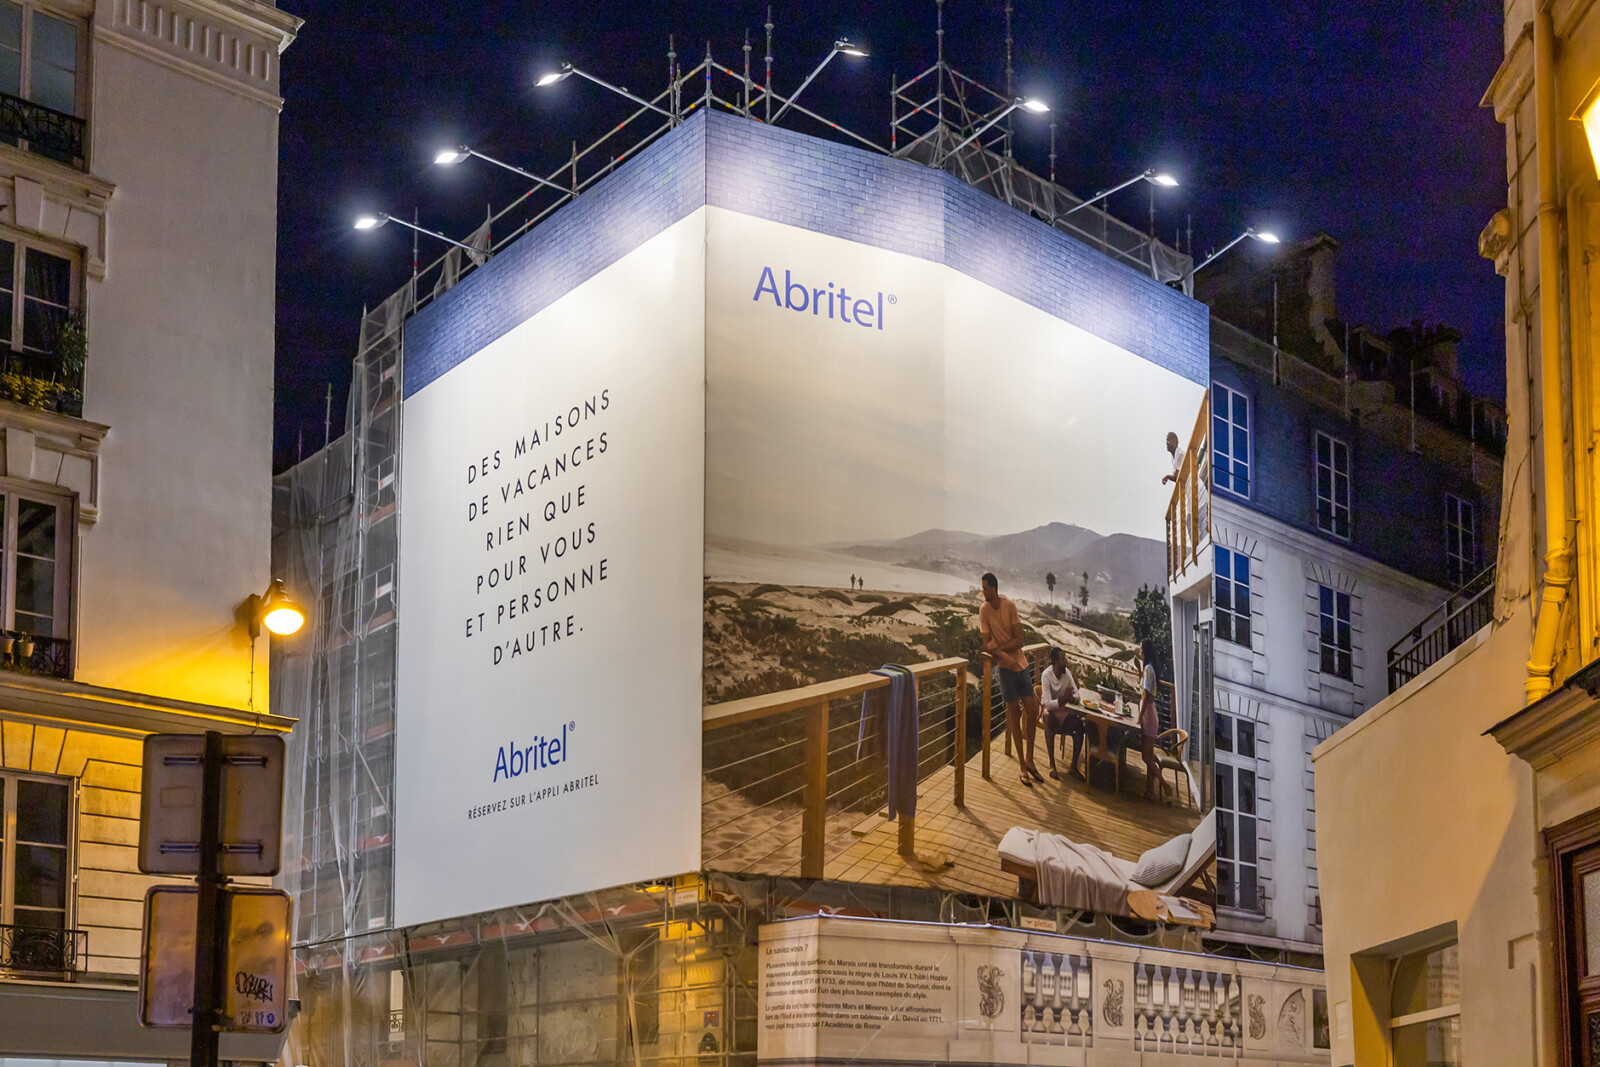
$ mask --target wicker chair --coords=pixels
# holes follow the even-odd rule
[[[1155,740],[1156,756],[1161,769],[1161,779],[1164,786],[1166,770],[1170,769],[1175,773],[1174,788],[1176,794],[1181,783],[1190,781],[1188,767],[1184,759],[1185,751],[1189,736],[1187,732],[1181,729],[1171,729],[1159,735]]]

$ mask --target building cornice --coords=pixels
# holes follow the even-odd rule
[[[298,721],[289,717],[177,700],[81,683],[28,675],[0,676],[0,713],[62,728],[81,729],[85,728],[139,736],[152,733],[193,733],[211,730],[234,734],[262,732],[287,733]]]
[[[1480,102],[1480,106],[1492,108],[1497,121],[1505,123],[1531,87],[1533,75],[1532,23],[1528,22],[1508,48],[1503,62],[1492,78]]]
[[[1522,759],[1536,770],[1546,768],[1567,756],[1600,741],[1600,660],[1596,660],[1570,676],[1560,688],[1501,721],[1486,731],[1510,754]]]

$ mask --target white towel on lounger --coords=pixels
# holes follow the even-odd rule
[[[1093,845],[1073,841],[1063,836],[1035,831],[1032,836],[1039,903],[1044,905],[1083,909],[1126,916],[1128,884],[1124,865],[1109,853]]]

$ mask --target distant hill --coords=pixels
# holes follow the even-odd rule
[[[1166,546],[1160,541],[1122,533],[1106,536],[1089,529],[1064,523],[1052,523],[1026,531],[987,537],[959,531],[929,530],[900,539],[831,544],[823,547],[834,552],[876,562],[957,576],[996,572],[1004,588],[1026,598],[1045,599],[1044,574],[1054,572],[1058,579],[1056,599],[1073,596],[1085,571],[1089,573],[1091,607],[1130,609],[1140,585],[1163,583]]]

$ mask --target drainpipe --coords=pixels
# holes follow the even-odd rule
[[[1556,647],[1562,614],[1573,580],[1573,551],[1567,537],[1566,456],[1563,446],[1560,337],[1559,193],[1556,169],[1557,137],[1554,36],[1549,2],[1539,5],[1534,24],[1534,78],[1538,195],[1540,352],[1544,511],[1547,553],[1542,597],[1531,648],[1525,690],[1529,704],[1547,694],[1552,689]]]

